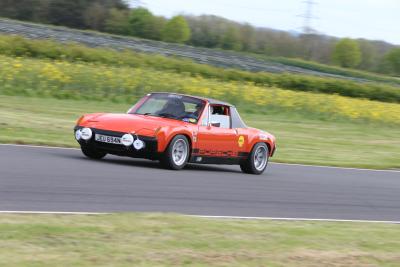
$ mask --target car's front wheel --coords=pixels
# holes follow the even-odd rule
[[[97,151],[90,147],[89,146],[81,145],[81,149],[83,154],[87,157],[93,159],[101,159],[107,155],[107,153],[101,151]]]
[[[188,139],[184,136],[182,135],[178,135],[173,138],[160,161],[161,165],[169,169],[178,170],[179,170],[185,167],[187,163],[189,158],[190,150]]]
[[[253,174],[262,174],[265,170],[268,164],[269,158],[269,150],[266,144],[264,143],[257,143],[253,148],[250,154],[247,159],[240,164],[241,169],[244,173]]]

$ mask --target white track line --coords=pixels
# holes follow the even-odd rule
[[[387,170],[383,169],[372,169],[360,168],[344,167],[330,166],[312,165],[300,164],[290,163],[286,163],[270,162],[271,164],[280,165],[298,166],[307,167],[326,168],[334,169],[353,170],[365,171],[384,172],[393,172],[400,173],[400,170],[396,170],[388,169]]]
[[[391,172],[400,173],[400,170],[393,170],[387,169],[389,170],[379,169],[369,169],[361,168],[341,167],[330,166],[312,165],[302,164],[288,163],[284,163],[270,162],[270,164],[278,165],[297,166],[308,167],[325,168],[334,169],[351,170],[364,171],[385,172]],[[49,146],[31,145],[15,144],[0,144],[0,146],[7,146],[22,147],[35,148],[52,149],[73,150],[78,150],[80,149],[76,148],[59,147]]]
[[[326,222],[340,222],[363,223],[377,223],[396,224],[400,224],[400,221],[390,221],[368,220],[359,220],[337,219],[322,219],[300,218],[291,218],[269,217],[256,217],[234,216],[224,216],[202,215],[183,215],[183,216],[196,218],[217,219],[242,220],[254,220],[287,221],[293,221]],[[121,214],[121,212],[113,213],[89,212],[65,212],[43,211],[0,211],[0,214],[29,214],[36,215],[34,214],[51,215],[104,215],[117,214]]]
[[[34,148],[51,149],[69,150],[80,150],[77,148],[62,147],[48,146],[34,145],[16,144],[0,144],[0,146],[4,146],[21,147]]]
[[[100,215],[111,214],[109,213],[91,212],[64,212],[46,211],[0,211],[0,214],[44,214],[63,215]]]
[[[324,219],[316,218],[318,219],[304,218],[292,218],[270,217],[254,217],[232,216],[220,216],[198,215],[188,215],[191,217],[203,218],[214,219],[225,219],[246,220],[266,220],[287,221],[300,221],[321,222],[344,222],[365,223],[379,223],[396,224],[400,224],[400,221],[390,221],[368,220],[361,220],[339,219]]]

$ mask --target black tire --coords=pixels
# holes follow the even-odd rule
[[[101,151],[97,151],[92,148],[91,147],[82,145],[81,148],[83,154],[87,157],[91,159],[100,159],[104,158],[107,154],[107,153]]]
[[[178,135],[173,138],[162,156],[160,160],[161,165],[165,168],[174,170],[178,170],[182,169],[187,165],[190,155],[190,146],[187,138],[183,135]],[[175,153],[179,152],[176,146],[175,148],[174,149],[175,144],[177,146],[180,145],[185,146],[186,152],[185,154],[182,154],[182,158],[178,161],[174,157],[174,153]]]
[[[265,170],[268,164],[269,158],[269,151],[268,146],[264,143],[257,143],[253,148],[247,159],[243,161],[240,165],[241,170],[245,173],[258,175],[262,174]],[[261,164],[258,169],[256,165],[255,154],[259,151],[263,151],[265,152],[266,162],[262,164]]]

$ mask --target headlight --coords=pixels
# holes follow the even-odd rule
[[[75,133],[75,137],[78,142],[81,138],[82,136],[81,130],[77,130]]]
[[[127,146],[127,147],[132,145],[134,142],[134,137],[130,134],[126,134],[124,135],[123,135],[121,139],[121,143],[125,146]]]
[[[83,128],[81,131],[81,138],[86,141],[91,139],[92,135],[92,130],[89,128]]]
[[[145,144],[144,142],[138,139],[134,141],[133,145],[136,150],[140,150],[140,149],[144,148]]]

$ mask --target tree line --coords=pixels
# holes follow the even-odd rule
[[[194,16],[176,16],[170,19],[160,16],[156,16],[144,8],[132,8],[123,0],[0,0],[0,16],[16,19],[64,26],[82,29],[89,29],[106,32],[168,42],[183,43],[196,46],[256,53],[268,56],[298,58],[314,61],[325,64],[335,64],[347,68],[353,68],[396,75],[400,75],[400,48],[382,41],[373,41],[362,39],[340,39],[329,36],[317,34],[300,34],[264,28],[258,28],[246,23],[239,23],[215,16],[210,15]]]

